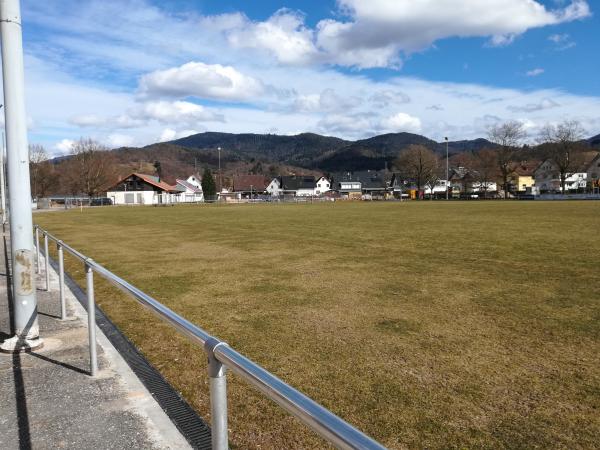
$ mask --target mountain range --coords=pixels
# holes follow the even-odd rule
[[[153,161],[160,161],[165,178],[169,179],[206,168],[217,169],[220,157],[223,174],[263,173],[269,175],[292,173],[309,173],[366,170],[377,170],[391,167],[399,152],[412,144],[423,145],[442,155],[446,155],[446,143],[434,141],[422,135],[407,133],[392,133],[354,141],[310,133],[304,133],[292,136],[271,134],[240,134],[213,132],[204,132],[168,142],[152,144],[141,148],[120,148],[112,151],[123,170],[152,170]],[[448,142],[448,151],[450,155],[468,151],[477,151],[494,145],[486,139],[479,139]],[[588,145],[600,148],[600,135],[587,140]]]
[[[441,154],[445,154],[445,143],[439,143],[421,135],[406,133],[392,133],[355,141],[344,140],[339,138],[309,133],[305,133],[293,136],[286,136],[270,134],[238,134],[206,132],[171,141],[169,144],[194,150],[199,153],[211,152],[220,147],[231,157],[241,160],[255,160],[323,171],[382,169],[390,167],[400,151],[412,144],[423,145]],[[484,139],[448,142],[448,151],[452,154],[468,150],[475,151],[485,147],[493,146],[490,142]]]

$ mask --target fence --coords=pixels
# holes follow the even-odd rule
[[[208,358],[209,395],[210,399],[212,444],[214,450],[228,449],[227,404],[226,369],[229,369],[260,391],[267,397],[311,428],[328,442],[341,449],[384,449],[384,447],[323,407],[213,336],[180,316],[139,289],[36,225],[35,232],[37,263],[37,273],[41,274],[40,257],[40,232],[44,237],[45,277],[46,289],[50,290],[48,241],[53,241],[57,244],[59,275],[59,294],[61,306],[61,318],[66,319],[64,268],[64,250],[85,264],[90,360],[90,375],[96,376],[98,368],[96,348],[95,323],[94,274],[98,274],[115,286],[132,297],[194,342],[201,345]]]

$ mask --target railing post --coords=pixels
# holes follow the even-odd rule
[[[90,374],[93,378],[96,376],[98,369],[96,339],[96,331],[94,291],[94,283],[93,270],[89,264],[92,260],[88,259],[85,262],[87,298],[88,327],[89,341],[90,365]]]
[[[221,362],[217,360],[214,354],[215,348],[220,345],[228,345],[213,338],[207,340],[204,346],[208,357],[208,368],[210,397],[211,417],[211,430],[212,450],[228,450],[228,432],[227,399],[226,368]]]
[[[45,273],[46,287],[46,291],[50,291],[50,284],[49,263],[48,241],[48,236],[46,232],[44,232],[44,245],[45,267]]]
[[[39,226],[35,225],[35,236],[36,256],[37,256],[36,263],[37,274],[41,274],[40,255],[40,250],[39,241],[40,243],[39,236]]]
[[[66,309],[65,295],[64,278],[64,255],[62,241],[58,241],[57,244],[58,261],[59,269],[59,293],[61,312],[61,320],[66,320],[67,316]]]

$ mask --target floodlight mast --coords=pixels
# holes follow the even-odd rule
[[[11,209],[10,228],[14,323],[15,336],[5,341],[0,348],[4,351],[26,351],[40,346],[36,293],[33,234],[32,211],[24,88],[24,71],[20,4],[20,0],[0,0],[0,25],[4,98],[4,105],[7,153],[8,198]]]

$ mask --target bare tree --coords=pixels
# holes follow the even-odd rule
[[[570,174],[576,170],[583,161],[583,149],[580,142],[584,136],[584,131],[579,121],[565,121],[557,125],[548,124],[543,127],[540,134],[540,140],[544,148],[546,156],[558,169],[561,189],[561,193],[565,194],[565,188],[566,180]]]
[[[421,145],[411,145],[406,149],[401,151],[394,164],[401,174],[415,183],[418,193],[420,194],[422,187],[432,179],[433,173],[437,171],[439,167],[439,157],[433,151],[426,147]]]
[[[439,157],[435,154],[435,160],[432,160],[431,170],[425,174],[425,187],[429,189],[430,193],[430,200],[433,200],[435,193],[434,191],[440,180],[445,179],[445,166],[442,165]]]
[[[44,147],[40,145],[35,144],[29,146],[30,173],[31,191],[33,197],[36,198],[45,197],[50,188],[56,183],[56,175],[53,164],[48,159],[48,155]]]
[[[61,167],[63,176],[64,188],[72,194],[84,193],[91,197],[97,196],[105,190],[116,177],[116,166],[114,156],[110,153],[106,147],[90,139],[82,139],[74,144],[69,158]]]
[[[502,124],[497,124],[491,127],[488,132],[488,139],[498,147],[496,151],[496,162],[502,181],[502,187],[504,191],[504,198],[507,198],[509,187],[509,178],[515,168],[515,163],[516,155],[523,139],[527,136],[523,124],[518,121],[509,121]]]
[[[473,170],[473,174],[479,184],[481,192],[482,191],[485,199],[486,198],[491,186],[499,179],[499,173],[497,161],[497,155],[495,150],[487,148],[486,147],[473,155],[470,168]]]

